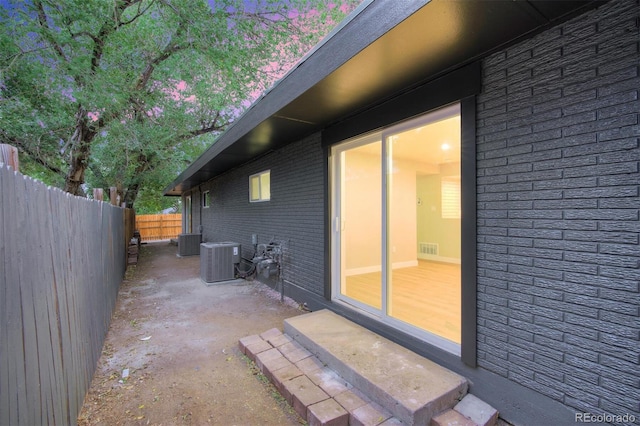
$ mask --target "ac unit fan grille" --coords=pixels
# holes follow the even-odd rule
[[[239,258],[240,244],[236,243],[202,243],[200,246],[200,270],[202,280],[208,283],[220,281],[230,280],[235,277],[235,264]]]
[[[201,234],[189,233],[185,234],[178,234],[178,252],[179,256],[189,256],[196,255],[200,254]]]

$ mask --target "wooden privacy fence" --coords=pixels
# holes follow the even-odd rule
[[[177,238],[181,232],[182,224],[182,214],[160,214],[156,215],[136,215],[136,224],[137,228],[140,233],[142,241],[162,240],[173,239]]]
[[[126,268],[126,229],[134,227],[125,220],[131,220],[131,213],[107,203],[75,197],[24,176],[0,164],[0,425],[75,424],[98,361],[114,307],[118,290]]]

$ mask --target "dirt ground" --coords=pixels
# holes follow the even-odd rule
[[[244,336],[261,333],[273,327],[283,330],[283,319],[304,313],[293,301],[280,302],[279,294],[260,283],[240,280],[230,283],[218,283],[207,286],[199,279],[199,256],[178,258],[176,246],[164,242],[143,245],[137,266],[130,267],[120,290],[116,307],[98,366],[78,420],[79,425],[198,425],[207,424],[230,425],[297,425],[303,422],[277,392],[238,350],[237,341]]]

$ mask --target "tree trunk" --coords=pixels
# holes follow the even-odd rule
[[[157,157],[152,153],[148,155],[142,152],[138,152],[137,165],[133,175],[133,179],[128,183],[124,199],[127,208],[133,208],[140,189],[142,185],[141,178],[146,172],[154,169],[154,163]]]
[[[127,208],[134,208],[135,201],[137,197],[140,188],[140,184],[136,182],[136,184],[131,185],[130,184],[125,193],[124,200],[125,203]]]
[[[89,161],[91,149],[91,143],[97,133],[96,129],[92,128],[90,125],[86,110],[80,106],[76,115],[76,124],[74,133],[72,137],[71,150],[71,157],[69,163],[69,171],[65,178],[65,184],[64,191],[74,195],[85,196],[84,190],[82,186],[85,180],[85,174]]]

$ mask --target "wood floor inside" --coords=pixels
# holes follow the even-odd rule
[[[416,267],[393,269],[389,291],[388,315],[417,327],[435,334],[457,343],[461,341],[461,273],[459,264],[442,263],[424,260],[419,260]],[[342,294],[378,309],[381,309],[381,272],[346,276],[346,282],[342,287]]]

